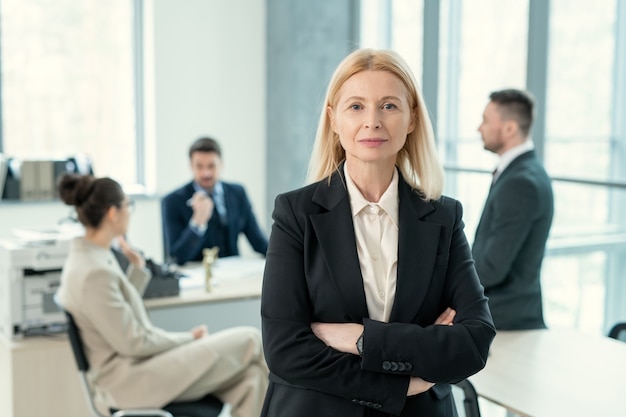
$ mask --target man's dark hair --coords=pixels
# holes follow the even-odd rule
[[[215,139],[208,137],[201,137],[193,142],[189,149],[189,158],[191,159],[193,153],[198,152],[213,152],[217,154],[221,158],[222,156],[221,149],[218,143]]]
[[[491,101],[497,104],[504,119],[513,119],[518,123],[520,130],[525,137],[529,134],[532,125],[533,119],[534,99],[529,92],[515,89],[506,89],[498,91],[492,92],[489,97]]]

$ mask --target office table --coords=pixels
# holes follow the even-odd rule
[[[600,336],[587,334],[574,330],[551,329],[523,331],[499,331],[493,343],[486,367],[470,379],[480,396],[522,416],[544,417],[566,416],[571,417],[622,417],[626,416],[626,343]]]
[[[262,279],[265,262],[262,258],[227,257],[218,259],[212,267],[213,277],[211,281],[213,289],[209,292],[206,291],[204,278],[205,274],[204,266],[200,263],[195,262],[186,264],[177,269],[184,276],[179,279],[181,290],[180,296],[153,298],[144,301],[148,309],[160,308],[175,305],[179,305],[246,298],[253,298],[260,297]]]
[[[264,258],[251,258],[229,257],[218,259],[213,266],[212,292],[206,292],[204,284],[205,271],[201,263],[187,263],[179,269],[186,277],[180,279],[181,292],[179,296],[155,298],[144,300],[148,310],[153,324],[171,331],[186,331],[199,324],[207,324],[210,333],[236,326],[249,325],[261,329],[260,301],[263,271],[265,262]]]
[[[63,333],[45,337],[34,336],[16,340],[0,339],[0,416],[15,417],[84,417],[89,415],[67,336]],[[154,324],[172,331],[188,330],[195,325],[205,323],[212,332],[235,325],[250,325],[260,327],[260,299],[264,259],[223,258],[217,261],[214,270],[214,286],[212,291],[207,293],[204,289],[204,271],[201,264],[188,264],[181,271],[189,276],[180,280],[181,292],[179,296],[147,299],[145,303]]]

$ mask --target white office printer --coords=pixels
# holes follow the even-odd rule
[[[60,283],[61,269],[68,254],[70,241],[72,236],[50,235],[40,234],[40,238],[23,239],[19,238],[0,239],[0,334],[9,340],[33,333],[48,332],[63,330],[66,322],[65,316],[58,308],[53,297]]]

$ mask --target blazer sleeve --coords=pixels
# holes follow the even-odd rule
[[[152,277],[151,272],[146,268],[139,268],[131,263],[128,267],[126,273],[127,277],[131,283],[136,289],[139,294],[143,295],[148,284]]]
[[[120,277],[112,274],[111,270],[100,268],[91,271],[85,278],[89,285],[84,285],[82,292],[83,305],[81,309],[83,313],[91,322],[95,324],[98,330],[118,354],[126,356],[140,358],[150,356],[165,351],[192,340],[194,336],[189,332],[169,332],[152,326],[144,310],[138,311],[132,307],[127,298],[140,297],[138,293],[132,294],[124,294],[120,285]],[[133,291],[133,287],[126,287]]]
[[[474,267],[468,242],[463,231],[462,210],[460,203],[454,201],[456,210],[450,210],[453,217],[447,226],[451,229],[451,236],[447,250],[438,256],[433,277],[421,309],[425,313],[432,310],[433,314],[426,314],[415,323],[384,323],[364,318],[364,331],[363,368],[380,372],[399,373],[403,371],[403,365],[410,364],[410,374],[434,383],[453,383],[473,375],[485,366],[490,346],[495,334],[495,330],[486,297]],[[437,325],[433,324],[437,315],[448,307],[455,309],[456,315],[452,326]]]
[[[314,335],[310,327],[315,306],[311,304],[306,281],[304,250],[307,238],[304,225],[306,214],[296,213],[287,197],[283,195],[277,197],[273,216],[274,222],[271,234],[264,275],[261,310],[264,350],[271,373],[286,383],[341,397],[349,401],[357,399],[366,399],[382,404],[380,411],[399,415],[405,404],[409,381],[409,375],[395,375],[362,369],[359,356],[339,352],[329,347]],[[309,246],[306,253],[314,253],[317,249]]]
[[[164,238],[168,253],[179,265],[181,265],[191,260],[194,254],[198,253],[202,249],[203,243],[203,238],[192,231],[189,225],[190,216],[185,216],[185,206],[186,202],[182,196],[172,194],[165,197],[162,201],[162,217]]]
[[[475,266],[482,283],[486,288],[497,286],[505,280],[523,244],[526,240],[536,219],[535,215],[539,213],[536,209],[539,205],[540,192],[537,186],[531,181],[522,177],[515,177],[507,181],[506,187],[502,187],[491,201],[492,207],[491,216],[488,220],[490,228],[485,241],[475,246],[474,254]]]
[[[267,238],[260,228],[252,208],[252,206],[244,189],[242,187],[242,199],[243,207],[242,214],[244,222],[242,230],[251,245],[256,252],[264,256],[265,256],[268,248],[268,242]]]

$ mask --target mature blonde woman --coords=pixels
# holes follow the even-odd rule
[[[267,368],[263,359],[260,335],[257,329],[244,327],[234,328],[209,335],[206,326],[202,325],[185,332],[168,332],[152,325],[142,301],[141,295],[150,277],[144,268],[144,259],[129,247],[121,237],[126,234],[129,222],[130,202],[118,183],[109,178],[97,178],[68,174],[61,178],[59,188],[61,198],[66,204],[75,206],[78,218],[85,227],[85,235],[73,241],[63,271],[57,297],[64,308],[72,314],[80,330],[91,367],[90,372],[96,391],[96,402],[101,411],[108,415],[108,408],[132,408],[161,407],[173,401],[188,401],[202,398],[210,393],[231,405],[233,417],[255,417],[259,414],[267,384]],[[129,269],[123,272],[110,248],[115,239],[120,239],[121,248],[130,261]]]
[[[444,176],[436,155],[432,131],[423,100],[407,65],[395,52],[358,50],[346,57],[333,74],[327,93],[310,166],[311,185],[276,197],[264,279],[262,302],[263,340],[271,377],[262,415],[272,417],[390,416],[456,416],[449,383],[465,378],[484,367],[495,332],[486,299],[476,273],[464,232],[460,202],[441,196]]]

